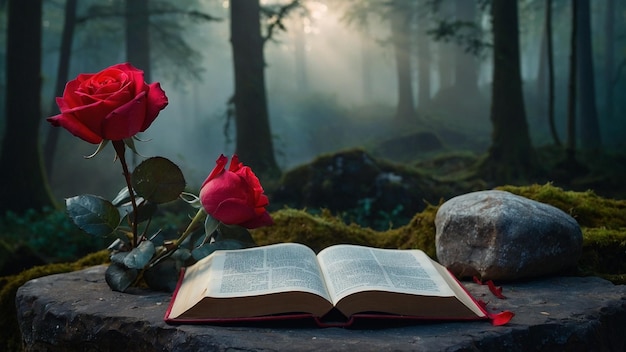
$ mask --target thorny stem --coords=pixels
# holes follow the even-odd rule
[[[131,226],[133,238],[132,239],[132,248],[136,248],[138,244],[137,225],[138,227],[137,220],[138,214],[136,201],[134,192],[132,188],[131,181],[131,177],[125,157],[125,145],[123,140],[112,141],[114,148],[122,166],[124,176],[129,193],[133,211],[133,217],[131,220]]]

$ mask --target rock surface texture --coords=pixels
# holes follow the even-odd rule
[[[508,299],[496,299],[486,287],[472,283],[463,283],[475,297],[486,302],[492,311],[510,310],[517,314],[508,325],[496,327],[485,321],[459,322],[424,322],[401,325],[380,321],[372,325],[350,329],[338,328],[320,328],[292,323],[274,324],[216,326],[206,325],[168,325],[162,320],[170,298],[169,294],[136,289],[128,294],[111,291],[104,280],[105,266],[98,266],[76,272],[49,276],[30,281],[20,288],[16,297],[18,318],[26,351],[276,351],[384,351],[388,350],[451,351],[624,351],[626,347],[626,286],[617,286],[600,278],[561,277],[508,284],[503,287],[503,293]]]
[[[526,279],[554,274],[575,266],[582,252],[582,232],[575,219],[558,208],[504,191],[493,190],[469,193],[450,199],[439,208],[435,219],[436,231],[436,249],[438,261],[459,277],[468,277],[477,276],[482,279],[509,280]]]

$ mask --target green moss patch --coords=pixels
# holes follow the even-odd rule
[[[496,188],[523,196],[527,198],[552,205],[560,209],[569,214],[577,220],[581,227],[601,227],[613,229],[626,228],[626,201],[602,198],[590,190],[585,192],[565,191],[549,183],[542,185],[535,185],[519,187],[515,186],[505,186]]]
[[[581,227],[583,234],[583,251],[579,264],[579,268],[582,275],[594,275],[606,278],[616,284],[626,284],[626,201],[602,198],[591,191],[580,192],[566,191],[551,184],[535,185],[522,187],[506,186],[497,188],[554,206],[573,216]]]
[[[269,227],[260,228],[253,231],[253,236],[258,245],[264,245],[285,242],[296,242],[305,244],[317,252],[326,247],[337,244],[353,244],[387,248],[417,248],[423,250],[432,257],[435,257],[435,231],[434,220],[438,207],[429,205],[423,212],[416,214],[409,224],[398,228],[385,231],[376,231],[353,224],[346,224],[339,218],[332,215],[327,210],[318,215],[313,215],[301,210],[287,208],[273,213],[274,225]]]

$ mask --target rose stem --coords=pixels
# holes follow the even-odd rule
[[[164,258],[172,254],[189,235],[190,234],[197,229],[197,224],[205,219],[207,214],[203,208],[200,208],[194,217],[179,238],[171,243],[172,245],[171,247],[165,246],[165,250],[163,248],[151,262],[149,266],[150,267],[154,266]]]
[[[123,172],[129,193],[133,211],[133,218],[131,221],[131,225],[133,237],[132,239],[133,243],[132,248],[136,248],[138,244],[137,233],[137,206],[135,197],[134,192],[131,185],[130,174],[126,161],[125,156],[125,144],[123,140],[117,140],[112,142],[123,169]]]

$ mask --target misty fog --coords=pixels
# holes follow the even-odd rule
[[[307,1],[309,16],[296,14],[285,19],[286,31],[277,31],[265,45],[267,97],[276,158],[283,171],[309,161],[321,153],[357,146],[366,146],[407,131],[394,130],[388,121],[392,118],[397,100],[397,82],[393,52],[389,42],[389,24],[372,14],[367,29],[348,24],[345,18],[346,5],[336,1]],[[156,25],[161,17],[177,23],[184,39],[198,54],[194,67],[183,67],[154,53],[151,82],[160,82],[169,98],[169,105],[146,132],[139,136],[146,142],[137,142],[138,162],[144,157],[160,155],[169,158],[181,167],[191,190],[195,190],[213,167],[216,159],[222,153],[228,155],[234,152],[234,121],[227,119],[228,101],[233,93],[233,70],[230,44],[228,3],[221,0],[202,0],[187,3],[188,8],[211,14],[222,21],[197,22],[183,16],[163,15],[151,17],[152,26]],[[488,50],[478,57],[478,84],[485,101],[476,103],[473,111],[465,111],[462,95],[440,97],[439,67],[455,44],[436,42],[430,38],[430,102],[415,101],[421,121],[415,124],[415,131],[433,123],[471,133],[486,146],[490,142],[489,102],[492,53]],[[107,149],[91,160],[83,159],[97,148],[62,131],[56,165],[50,183],[55,196],[61,198],[80,193],[95,193],[109,197],[122,186],[118,168],[113,165],[113,150]],[[123,19],[114,17],[104,20],[85,20],[76,28],[70,70],[70,79],[83,72],[95,72],[125,59]],[[539,63],[542,12],[537,1],[522,1],[520,17],[521,58],[528,121],[534,146],[550,143],[545,114],[537,105],[536,81]],[[46,116],[57,113],[52,103],[63,11],[62,2],[44,1],[44,22],[42,106]],[[569,25],[566,5],[562,13],[556,15],[554,27],[555,65],[557,81],[556,112],[557,127],[563,136],[565,127],[565,107],[569,46]],[[623,147],[623,127],[620,123],[616,128],[601,126],[603,139],[608,148]],[[96,1],[79,1],[78,17],[84,16]],[[489,15],[481,14],[479,21],[485,32],[485,40],[489,42]],[[600,10],[593,10],[594,31],[600,24]],[[412,77],[416,96],[419,92],[416,63]],[[424,57],[417,47],[412,54],[416,61]],[[598,39],[594,44],[601,53],[603,43]],[[42,137],[51,126],[42,123]],[[618,117],[624,106],[616,109],[614,115]],[[156,30],[150,33],[158,38],[160,32]],[[602,86],[598,85],[598,94],[603,94]],[[465,121],[465,113],[474,116]]]

